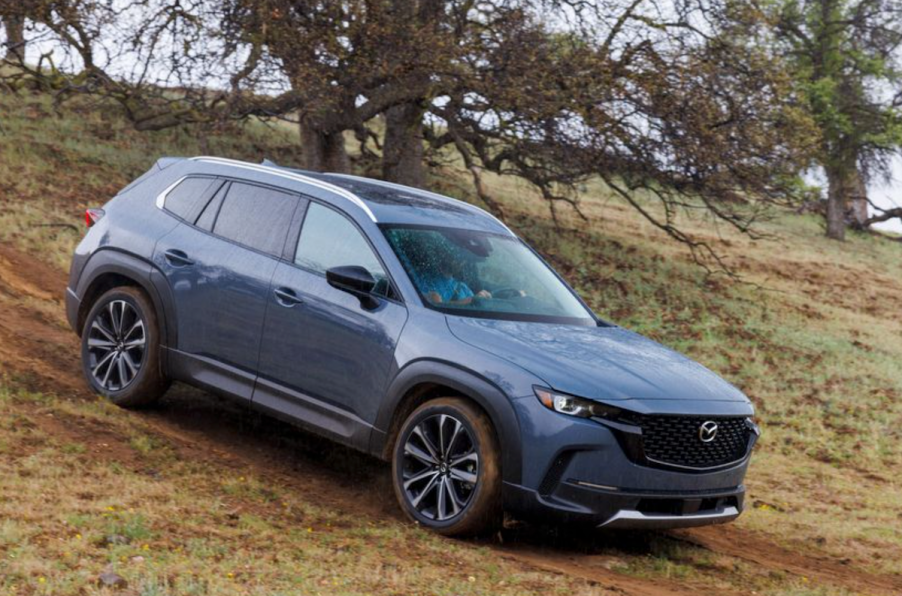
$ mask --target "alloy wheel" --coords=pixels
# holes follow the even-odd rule
[[[108,391],[121,391],[134,381],[144,363],[147,339],[144,321],[134,306],[125,300],[113,300],[98,311],[90,324],[87,341],[90,373],[99,386]]]
[[[458,419],[448,414],[436,414],[423,419],[410,432],[404,445],[402,479],[404,493],[411,506],[420,514],[430,520],[445,522],[457,516],[465,510],[474,496],[479,476],[479,456],[476,443],[467,427]]]

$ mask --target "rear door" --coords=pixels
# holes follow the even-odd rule
[[[276,269],[266,318],[254,403],[290,416],[333,438],[358,447],[365,447],[385,388],[395,369],[394,357],[395,347],[407,317],[407,310],[398,298],[384,267],[365,235],[346,215],[331,207],[315,202],[309,202],[297,246]],[[362,306],[361,299],[328,285],[325,275],[326,269],[346,265],[364,266],[378,281],[375,293],[380,297],[375,307]]]
[[[236,181],[222,181],[213,197],[190,219],[186,219],[158,243],[154,260],[167,278],[174,293],[177,324],[177,345],[170,362],[176,376],[193,380],[208,387],[224,390],[247,399],[251,398],[270,283],[282,252],[293,215],[300,201],[299,197],[272,188]],[[169,194],[164,202],[167,207],[172,199]]]

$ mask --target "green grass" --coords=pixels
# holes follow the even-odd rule
[[[264,158],[287,161],[298,151],[289,129],[283,126],[270,126],[259,123],[208,136],[207,143],[199,132],[182,128],[141,134],[116,115],[115,109],[71,102],[61,111],[56,111],[48,98],[39,95],[19,97],[0,95],[0,111],[11,116],[2,118],[1,138],[15,142],[3,142],[0,151],[0,240],[15,240],[18,245],[58,267],[65,268],[71,251],[81,236],[84,208],[103,204],[162,156],[188,156],[208,153],[259,162]],[[74,230],[58,224],[75,225]]]
[[[697,218],[683,217],[680,224],[697,235],[713,241],[744,282],[706,275],[686,252],[593,181],[580,197],[587,223],[564,211],[556,228],[540,198],[521,181],[488,176],[489,189],[504,206],[509,224],[553,263],[601,316],[651,337],[704,363],[746,392],[755,403],[764,433],[748,478],[750,508],[738,523],[793,549],[818,549],[881,573],[902,573],[902,502],[898,480],[902,468],[902,244],[855,233],[843,244],[824,239],[818,218],[779,213],[762,227],[773,238],[755,241]],[[71,402],[25,391],[11,376],[0,387],[0,557],[0,593],[74,593],[89,589],[101,566],[112,564],[139,593],[504,593],[587,590],[586,586],[525,572],[499,559],[395,523],[367,526],[252,474],[214,472],[179,458],[170,444],[105,402]],[[63,270],[80,236],[83,208],[100,204],[163,155],[213,154],[257,161],[266,156],[289,166],[298,162],[294,131],[257,122],[212,134],[203,142],[191,128],[137,134],[111,112],[77,105],[56,113],[44,96],[0,97],[3,141],[0,145],[0,238]],[[712,560],[698,549],[676,548],[665,542],[641,557],[623,555],[623,571],[643,577],[665,577],[680,581],[725,581],[742,589],[750,580],[762,594],[843,594],[791,577],[758,577],[750,567],[732,560]],[[44,436],[20,404],[51,409],[59,415],[86,417],[117,430],[133,458],[167,472],[159,478],[141,474],[128,462],[93,460],[80,441]],[[432,176],[435,189],[475,202],[465,176],[452,167]],[[63,326],[57,298],[18,298],[20,303]],[[110,533],[133,534],[128,543],[101,547],[97,541]],[[244,503],[255,512],[232,515],[235,505]],[[97,502],[76,497],[87,492],[98,495]],[[658,208],[650,199],[640,197],[650,211]],[[76,230],[42,224],[75,224]]]

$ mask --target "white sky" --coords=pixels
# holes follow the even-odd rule
[[[884,208],[898,207],[902,207],[902,157],[897,156],[893,161],[892,174],[892,179],[888,182],[879,181],[870,185],[869,192],[872,201]],[[897,219],[874,226],[887,230],[902,233],[902,221]]]

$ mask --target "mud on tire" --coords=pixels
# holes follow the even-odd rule
[[[404,512],[410,519],[443,535],[458,536],[485,534],[499,527],[502,517],[500,450],[492,424],[487,415],[472,403],[462,398],[448,397],[429,401],[418,408],[404,421],[395,441],[392,462],[392,475],[395,494]]]

